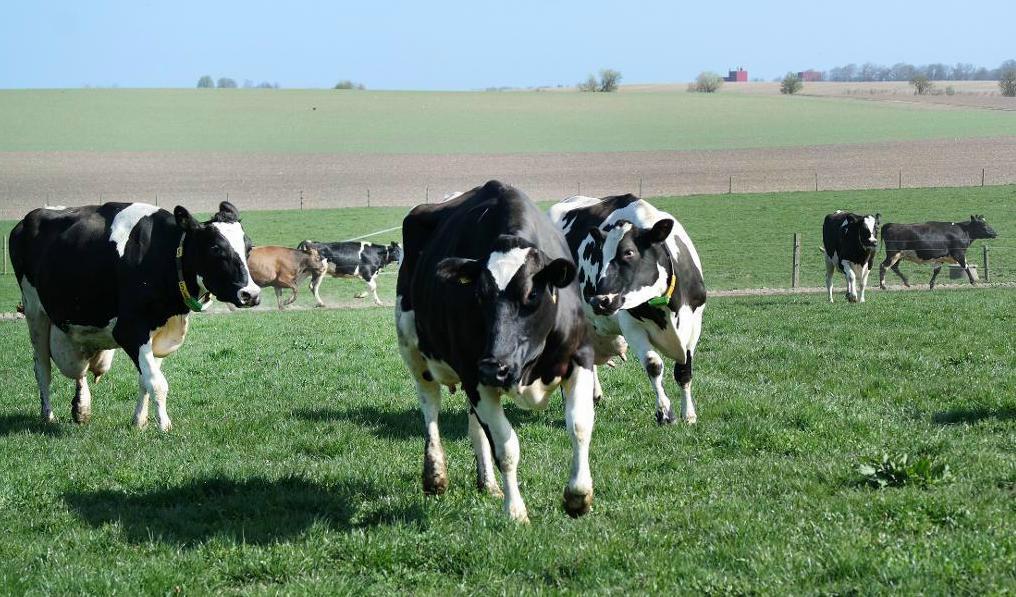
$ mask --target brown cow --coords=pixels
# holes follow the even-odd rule
[[[248,258],[248,264],[253,281],[260,287],[274,287],[280,310],[296,301],[298,285],[308,276],[318,280],[327,270],[327,266],[315,249],[298,250],[280,246],[260,246],[253,249]],[[290,288],[294,295],[283,303],[282,288]],[[315,296],[318,306],[324,306],[319,297]]]

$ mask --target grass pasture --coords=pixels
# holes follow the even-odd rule
[[[1008,113],[971,107],[942,109],[826,97],[788,97],[731,93],[711,95],[680,92],[650,92],[625,94],[348,91],[316,90],[79,89],[75,90],[0,90],[0,151],[191,152],[389,154],[477,154],[734,149],[1016,135],[1016,120]]]
[[[520,477],[533,524],[519,528],[505,521],[498,501],[475,494],[462,394],[446,396],[442,428],[449,460],[450,491],[439,499],[424,499],[420,490],[421,426],[413,389],[396,353],[389,309],[274,312],[194,316],[187,346],[165,362],[174,428],[170,434],[129,428],[136,390],[134,371],[121,353],[108,377],[94,387],[93,421],[82,428],[69,423],[70,382],[60,379],[53,387],[58,424],[40,425],[26,331],[22,323],[1,323],[0,460],[0,593],[327,592],[546,592],[877,593],[1001,593],[1016,589],[1016,376],[1012,330],[1016,296],[1009,290],[983,289],[953,292],[885,294],[863,305],[827,305],[821,296],[712,298],[696,366],[699,425],[658,428],[653,422],[652,392],[634,363],[603,373],[606,402],[598,409],[591,456],[597,498],[591,515],[572,521],[559,505],[571,458],[558,397],[547,411],[531,413],[508,407],[523,447]],[[858,464],[887,450],[922,455],[950,466],[953,481],[923,489],[909,486],[878,491],[861,486]]]

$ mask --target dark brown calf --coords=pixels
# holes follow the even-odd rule
[[[296,301],[298,285],[309,276],[316,279],[325,273],[327,266],[315,249],[298,250],[280,246],[260,246],[253,249],[248,258],[248,264],[253,281],[260,287],[274,287],[280,310]],[[293,293],[291,298],[283,302],[282,295],[282,288],[290,288]],[[315,296],[318,306],[324,306],[319,297]]]

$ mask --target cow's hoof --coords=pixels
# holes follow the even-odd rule
[[[362,292],[354,295],[354,298],[358,299],[362,299],[367,297],[367,293],[366,292]]]
[[[134,427],[140,431],[146,429],[148,425],[148,421],[147,417],[142,419],[142,418],[135,417],[132,422],[133,427]]]
[[[43,412],[40,416],[41,422],[45,424],[51,424],[55,422],[55,418],[52,412]]]
[[[423,476],[423,490],[425,495],[439,495],[444,494],[447,489],[448,484],[447,473],[443,470],[438,470],[434,467],[429,467],[425,465]]]
[[[604,398],[605,397],[601,394],[597,395],[594,395],[593,400],[594,406],[598,406],[603,402]]]
[[[672,409],[668,409],[666,412],[658,409],[656,412],[656,421],[658,425],[668,425],[673,424],[676,420],[675,416]]]
[[[77,424],[87,424],[90,420],[90,411],[84,411],[72,410],[72,417],[73,421]]]
[[[315,306],[315,308],[324,308],[326,305],[323,303],[317,303]]]
[[[690,425],[693,425],[697,423],[697,415],[692,414],[692,415],[683,417],[684,422]]]
[[[591,509],[593,498],[592,490],[587,493],[576,493],[566,488],[564,494],[564,507],[567,514],[574,518],[587,514]]]
[[[171,421],[167,419],[164,423],[160,423],[159,427],[162,432],[168,432],[172,430],[172,423]]]
[[[504,495],[501,489],[496,482],[491,483],[483,484],[478,484],[478,491],[479,491],[488,495],[495,498],[503,499]]]
[[[529,520],[527,511],[524,505],[514,506],[506,505],[506,511],[510,519],[516,523],[523,524],[529,524]]]

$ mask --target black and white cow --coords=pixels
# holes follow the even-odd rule
[[[573,453],[571,476],[565,490],[565,508],[573,517],[589,511],[594,493],[587,455],[593,426],[593,350],[588,340],[573,263],[562,235],[524,194],[495,180],[444,203],[418,206],[403,220],[404,255],[397,282],[396,321],[400,353],[416,384],[425,424],[424,493],[439,494],[447,488],[446,466],[437,424],[442,386],[462,386],[469,400],[469,433],[476,457],[478,489],[501,495],[492,465],[498,464],[504,485],[504,509],[516,521],[527,521],[527,511],[518,486],[519,441],[502,408],[502,398],[509,397],[524,409],[545,409],[558,386],[563,389],[566,425],[572,439]]]
[[[971,215],[970,220],[965,222],[927,222],[923,224],[885,224],[883,231],[883,240],[886,250],[886,256],[880,267],[880,286],[885,289],[885,275],[887,269],[892,269],[901,279],[906,287],[910,287],[909,282],[899,268],[899,261],[905,260],[923,264],[930,263],[935,264],[930,282],[930,289],[934,288],[936,279],[944,263],[954,263],[962,267],[967,274],[971,284],[975,284],[975,279],[966,259],[966,251],[974,240],[996,238],[997,234],[987,223],[983,216]]]
[[[334,242],[328,243],[305,240],[298,245],[298,250],[316,249],[327,266],[327,273],[336,278],[359,278],[365,281],[376,305],[383,305],[377,293],[376,278],[380,270],[387,265],[401,260],[402,249],[396,241],[386,245],[354,241]],[[310,288],[314,295],[318,306],[325,306],[319,295],[319,289],[324,276],[320,275],[311,277]]]
[[[622,356],[628,345],[634,348],[651,381],[656,397],[656,419],[659,424],[672,424],[676,419],[663,383],[664,356],[675,360],[674,377],[682,391],[681,417],[690,424],[697,420],[691,389],[692,361],[701,332],[706,295],[701,263],[694,245],[681,224],[673,216],[630,194],[601,198],[573,196],[550,207],[550,219],[563,231],[578,265],[578,281],[583,294],[585,310],[592,332],[597,365],[608,363],[613,356]],[[598,401],[603,395],[597,377],[595,393]]]
[[[829,301],[833,303],[833,277],[835,269],[842,271],[846,279],[847,288],[846,297],[849,302],[865,302],[865,293],[868,279],[878,247],[878,237],[880,222],[880,214],[870,215],[860,215],[839,210],[826,216],[823,225],[823,243],[826,262],[826,283]]]
[[[144,203],[118,203],[62,209],[37,209],[28,214],[10,233],[10,255],[21,293],[35,358],[35,372],[40,394],[42,419],[53,421],[50,399],[51,359],[66,377],[76,380],[77,388],[71,411],[75,422],[84,423],[90,418],[91,397],[86,374],[92,372],[96,380],[110,368],[115,348],[121,347],[139,369],[139,397],[133,423],[140,428],[147,424],[149,396],[156,400],[159,428],[167,432],[172,425],[165,406],[169,386],[161,370],[162,359],[176,351],[186,339],[189,311],[200,311],[211,294],[242,308],[259,304],[260,288],[251,280],[246,259],[252,245],[242,229],[236,207],[225,201],[210,221],[201,224],[179,205],[172,213]]]

